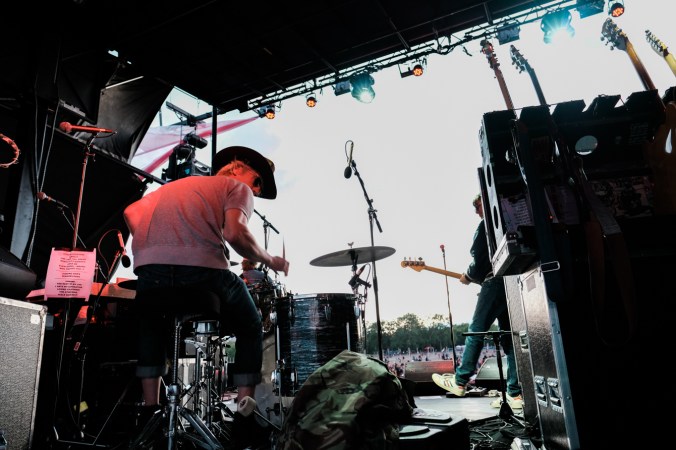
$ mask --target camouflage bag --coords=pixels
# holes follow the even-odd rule
[[[399,438],[399,425],[411,419],[413,409],[399,379],[388,371],[386,364],[381,361],[362,354],[345,350],[310,375],[298,391],[282,426],[282,430],[277,439],[277,448],[284,450],[338,450],[343,449],[376,450],[397,450]]]

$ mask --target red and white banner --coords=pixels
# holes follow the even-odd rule
[[[183,137],[192,131],[205,139],[211,137],[212,127],[211,123],[198,123],[196,129],[183,125],[173,125],[150,128],[144,137],[131,162],[132,165],[148,173],[152,173],[157,169],[166,163],[174,147],[180,143]],[[239,120],[225,120],[217,122],[217,135],[239,127],[258,119],[258,115],[250,118]]]

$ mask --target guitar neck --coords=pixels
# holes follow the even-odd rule
[[[676,76],[676,59],[673,54],[669,53],[663,56],[665,60],[675,76]]]
[[[637,54],[632,44],[627,39],[626,46],[626,53],[628,54],[633,65],[646,90],[655,90],[656,88],[652,80],[640,59]]]
[[[462,278],[462,274],[433,267],[428,266],[424,266],[423,269],[426,270],[439,274],[452,277],[458,279]]]
[[[500,89],[508,110],[514,110],[515,108],[502,73],[500,69],[496,67],[494,70]]]
[[[528,73],[537,95],[539,102],[541,106],[546,106],[547,104],[544,94],[536,74],[533,69],[528,69]]]

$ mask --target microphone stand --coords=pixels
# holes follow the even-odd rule
[[[95,154],[91,150],[92,145],[99,133],[92,133],[84,145],[84,156],[78,197],[78,201],[74,219],[72,243],[71,250],[73,251],[77,249],[79,227],[87,167],[89,158]],[[68,299],[65,310],[65,319],[63,325],[63,335],[58,368],[58,374],[57,389],[54,410],[55,414],[60,400],[63,365],[63,358],[65,350],[65,340],[66,342],[68,316],[70,315],[71,303],[72,299]],[[56,440],[62,442],[58,435],[55,424],[54,425],[54,431]],[[79,426],[79,422],[80,404],[77,408],[78,420],[76,425]],[[77,354],[79,351],[79,343],[77,343],[78,348],[74,349]],[[82,430],[79,430],[80,435],[82,435]],[[84,356],[82,360],[84,362]]]
[[[451,312],[450,299],[450,294],[448,282],[448,276],[445,276],[447,298],[449,317],[449,324],[450,328],[452,349],[453,357],[453,367],[454,373],[457,367],[457,360],[456,351],[454,338],[453,327],[453,321]],[[444,265],[444,270],[447,270],[445,249],[442,244],[441,248]]]
[[[374,232],[373,228],[374,220],[380,233],[382,233],[382,228],[378,220],[376,213],[377,212],[373,207],[372,199],[370,199],[366,191],[365,185],[359,173],[354,158],[351,162],[352,170],[359,180],[361,186],[368,206],[369,224],[370,231],[371,247],[374,248]],[[378,283],[376,265],[375,261],[371,261],[373,273],[373,286],[375,297],[376,318],[379,359],[384,361],[382,345],[382,332],[379,308]]]
[[[82,201],[85,182],[85,178],[89,157],[94,155],[94,153],[90,151],[92,145],[98,134],[99,133],[93,133],[89,138],[85,144],[84,151],[84,156],[78,201],[75,215],[74,232],[72,242],[72,250],[77,249],[77,240],[79,225],[81,214]]]

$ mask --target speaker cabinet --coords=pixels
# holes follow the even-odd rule
[[[0,363],[0,429],[4,430],[4,437],[9,448],[16,450],[31,449],[34,430],[39,378],[47,312],[44,306],[0,297]]]

